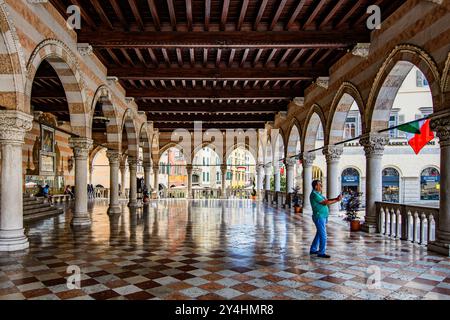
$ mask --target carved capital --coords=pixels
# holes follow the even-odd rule
[[[81,56],[87,56],[92,55],[93,51],[93,47],[87,43],[78,43],[77,45],[77,49]]]
[[[288,170],[292,170],[295,166],[297,162],[297,159],[295,158],[289,158],[285,160],[286,169]]]
[[[329,79],[331,78],[327,77],[318,77],[315,82],[317,86],[321,87],[325,89],[328,89],[329,83]]]
[[[389,138],[387,135],[383,134],[370,133],[370,134],[364,136],[360,139],[360,143],[364,148],[365,153],[366,157],[371,156],[379,156],[383,155],[384,150],[385,146],[389,143]]]
[[[138,163],[139,163],[138,159],[134,158],[136,157],[130,157],[129,155],[128,160],[129,170],[132,171],[136,171],[137,169]]]
[[[187,163],[186,168],[188,174],[192,174],[193,170],[193,166],[192,164],[188,164]]]
[[[115,164],[115,165],[119,165],[121,158],[120,152],[119,152],[115,150],[108,150],[106,154],[107,157],[109,161],[110,165]]]
[[[304,153],[302,156],[302,163],[304,167],[308,167],[312,166],[316,157],[317,156],[313,153]]]
[[[32,126],[33,116],[27,114],[19,111],[11,110],[0,110],[0,142],[5,143],[23,143],[27,131],[31,130]]]
[[[159,165],[153,165],[153,168],[154,172],[159,172],[159,167],[160,169]]]
[[[93,145],[93,140],[92,140],[88,138],[79,137],[79,138],[78,138],[73,137],[69,138],[69,144],[70,146],[73,150],[75,159],[80,160],[85,160],[87,159],[89,155],[89,151],[90,151]]]
[[[326,146],[322,151],[325,157],[327,162],[332,162],[339,161],[340,158],[343,152],[343,148],[340,144],[339,146],[329,145],[330,146]]]
[[[431,130],[435,131],[438,138],[439,138],[439,142],[441,146],[450,146],[450,116],[446,116],[438,117],[430,121],[430,126]]]
[[[367,58],[369,54],[370,44],[371,43],[357,43],[357,45],[353,48],[352,53],[353,55],[358,56],[363,58]]]
[[[226,173],[227,171],[227,165],[225,164],[223,164],[220,166],[221,170],[222,173]]]

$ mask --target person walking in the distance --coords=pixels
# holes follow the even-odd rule
[[[326,254],[326,248],[327,236],[326,225],[328,221],[329,210],[328,206],[341,201],[343,197],[340,195],[333,199],[329,199],[325,198],[322,194],[322,183],[318,180],[314,180],[312,183],[312,187],[313,189],[310,195],[310,201],[313,212],[312,218],[317,230],[316,234],[310,249],[310,255],[316,254],[322,258],[330,258],[330,256]]]

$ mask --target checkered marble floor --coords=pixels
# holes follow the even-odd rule
[[[99,201],[90,204],[93,226],[82,229],[70,228],[71,207],[67,207],[63,215],[26,226],[31,246],[26,252],[0,253],[0,299],[318,299],[450,299],[450,258],[429,254],[424,247],[365,233],[350,233],[345,225],[332,218],[328,225],[328,253],[333,257],[328,260],[309,256],[309,245],[316,232],[309,216],[298,217],[281,209],[274,209],[263,204],[237,200],[160,200],[144,208],[133,211],[124,206],[122,215],[107,216],[107,203]],[[72,265],[81,271],[81,288],[69,289],[67,285],[68,269]],[[368,277],[380,270],[381,279],[380,288],[367,287]]]

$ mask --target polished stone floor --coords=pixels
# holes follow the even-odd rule
[[[350,233],[347,226],[337,217],[331,218],[328,227],[330,260],[309,256],[309,245],[316,232],[309,216],[297,217],[281,209],[274,209],[263,204],[237,200],[222,201],[218,200],[161,200],[141,209],[132,212],[124,205],[122,215],[110,217],[106,214],[107,204],[100,201],[90,204],[93,222],[91,228],[74,230],[69,225],[71,210],[69,205],[64,215],[28,225],[27,232],[30,242],[30,250],[18,253],[0,253],[0,299],[339,299],[450,299],[450,258],[428,254],[425,248],[405,242],[362,233]],[[68,266],[78,266],[81,272],[81,289],[67,288]],[[380,288],[375,288],[367,285],[369,277],[375,273],[380,270],[381,279]]]

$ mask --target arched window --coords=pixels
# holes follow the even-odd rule
[[[382,171],[382,198],[384,202],[390,202],[399,203],[400,197],[399,187],[400,185],[399,172],[394,168],[390,167],[386,168]]]
[[[347,168],[342,172],[341,179],[342,191],[345,193],[355,192],[359,192],[360,178],[359,171],[354,168]]]
[[[420,183],[421,189],[420,200],[428,200],[437,201],[439,200],[440,182],[440,173],[438,169],[432,167],[428,167],[422,171],[420,178],[421,179]]]

